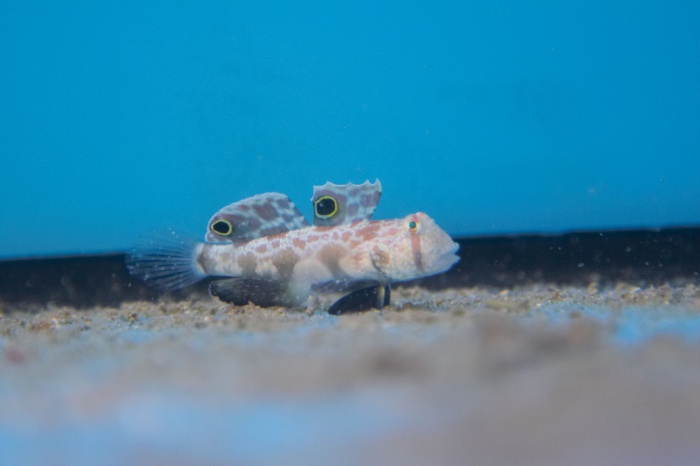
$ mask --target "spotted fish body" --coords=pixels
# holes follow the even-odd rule
[[[416,213],[401,219],[374,221],[366,219],[374,212],[372,207],[335,225],[298,226],[304,218],[298,215],[290,224],[295,227],[281,232],[249,239],[234,238],[227,242],[203,243],[183,238],[171,233],[168,240],[153,241],[134,251],[128,258],[128,265],[132,273],[162,288],[175,289],[189,285],[207,276],[230,277],[211,282],[210,289],[212,294],[235,304],[251,302],[261,305],[303,306],[311,293],[327,290],[352,291],[367,286],[388,286],[393,283],[433,275],[449,269],[458,259],[455,253],[459,246],[424,213]],[[278,217],[268,213],[269,220],[260,219],[263,230],[269,222],[278,222]],[[338,196],[333,196],[340,207],[346,208],[351,202]],[[251,202],[250,198],[236,203],[239,207]],[[286,203],[282,211],[287,215],[291,210]],[[281,198],[274,195],[270,199],[273,203]],[[254,236],[250,229],[246,235]]]
[[[329,227],[314,226],[253,240],[239,246],[210,244],[200,244],[195,250],[193,267],[198,275],[229,276],[252,280],[252,285],[260,287],[265,282],[281,285],[281,293],[276,300],[276,304],[294,306],[304,304],[315,285],[334,284],[341,288],[351,287],[353,283],[368,283],[389,284],[440,273],[450,268],[458,259],[455,253],[459,246],[425,214],[417,213],[400,220],[360,221]]]

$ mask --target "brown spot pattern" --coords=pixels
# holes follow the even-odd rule
[[[360,238],[365,241],[371,240],[375,238],[380,229],[380,225],[376,223],[371,223],[366,226],[355,231],[356,237]]]
[[[339,279],[345,276],[345,274],[339,266],[339,262],[342,257],[347,254],[347,250],[340,246],[331,244],[323,247],[318,253],[317,257],[330,271],[335,279]]]
[[[273,264],[277,270],[279,275],[279,279],[283,281],[289,281],[292,277],[294,267],[299,260],[300,256],[290,249],[285,249],[276,254],[272,261]]]
[[[238,225],[242,223],[246,221],[246,217],[236,214],[222,214],[221,216],[217,216],[212,220],[216,221],[220,217],[224,218],[230,221],[233,225]]]
[[[390,258],[389,254],[381,249],[377,246],[375,246],[372,251],[371,255],[371,260],[373,265],[378,271],[383,273],[383,269],[384,269],[388,266],[390,262]]]
[[[304,250],[306,246],[306,242],[303,240],[299,238],[293,238],[292,242],[294,246],[300,250]]]
[[[258,219],[253,217],[249,217],[247,221],[248,223],[248,227],[251,231],[259,229],[261,225],[261,223]]]
[[[288,231],[286,227],[282,226],[277,226],[268,228],[261,230],[258,236],[261,237],[266,237],[276,235]]]
[[[253,253],[246,253],[248,254],[241,255],[238,259],[238,264],[242,271],[242,277],[251,276],[255,275],[255,271],[257,266],[257,260]]]
[[[270,203],[266,203],[261,205],[254,205],[253,208],[259,217],[265,220],[271,220],[278,217],[278,213],[274,206]]]
[[[287,224],[294,222],[296,218],[297,217],[301,216],[301,214],[297,215],[287,214],[283,214],[282,217],[283,221]],[[306,224],[305,220],[303,223]]]
[[[380,193],[376,192],[372,194],[365,194],[360,197],[360,203],[363,207],[367,207],[378,204]]]

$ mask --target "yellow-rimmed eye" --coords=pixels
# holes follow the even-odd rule
[[[407,226],[410,231],[414,231],[414,232],[418,230],[419,224],[414,220],[410,220],[407,224]]]
[[[211,224],[210,228],[213,232],[223,236],[227,236],[231,235],[233,231],[233,227],[230,221],[223,219],[219,219]]]
[[[338,210],[338,205],[336,201],[333,197],[329,196],[324,196],[315,201],[314,207],[316,216],[324,219],[329,218],[336,214]]]

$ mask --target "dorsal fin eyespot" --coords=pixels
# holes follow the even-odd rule
[[[314,202],[314,211],[315,215],[321,218],[329,218],[336,214],[338,210],[338,201],[332,196],[328,195],[324,195]]]
[[[314,193],[311,200],[314,208],[314,219],[313,224],[317,226],[334,226],[353,222],[359,220],[366,220],[370,219],[379,201],[381,194],[381,183],[377,180],[373,183],[366,181],[361,184],[348,183],[343,185],[338,185],[328,182],[321,186],[314,186]]]
[[[233,229],[231,221],[221,218],[211,222],[211,230],[220,235],[227,236],[233,233]]]

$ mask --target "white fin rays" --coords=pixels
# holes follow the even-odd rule
[[[203,279],[206,275],[197,262],[198,247],[200,243],[196,239],[179,234],[171,229],[144,239],[126,255],[126,265],[131,275],[146,281],[156,288],[164,290],[177,290],[193,284]]]

